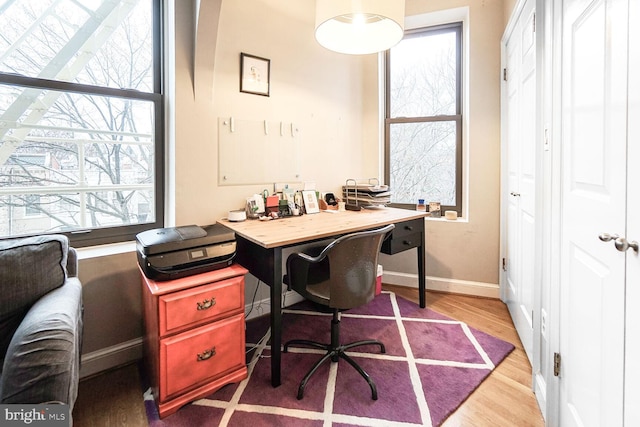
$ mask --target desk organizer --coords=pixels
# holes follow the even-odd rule
[[[342,187],[343,197],[346,203],[346,208],[349,209],[349,206],[356,206],[358,209],[363,207],[368,208],[382,207],[387,205],[390,201],[391,192],[387,185],[380,185],[377,178],[370,178],[366,179],[347,179],[344,186]]]

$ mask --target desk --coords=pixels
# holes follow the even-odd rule
[[[382,253],[393,254],[416,247],[419,282],[419,303],[422,308],[426,307],[425,292],[424,218],[427,214],[423,212],[393,208],[381,208],[379,209],[366,209],[361,211],[325,212],[269,221],[249,220],[241,222],[230,222],[226,218],[217,222],[236,232],[237,252],[236,258],[239,264],[248,269],[250,273],[270,286],[271,358],[271,378],[273,387],[280,386],[281,342],[281,307],[283,270],[282,249],[293,246],[364,230],[376,228],[389,224],[397,224],[391,235],[383,244]]]

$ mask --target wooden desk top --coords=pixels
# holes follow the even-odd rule
[[[403,209],[386,207],[375,209],[364,209],[360,211],[322,211],[318,213],[267,221],[262,221],[255,219],[250,219],[240,222],[232,222],[222,218],[217,222],[232,230],[239,235],[267,249],[310,241],[377,227],[400,222],[426,217],[429,213]]]

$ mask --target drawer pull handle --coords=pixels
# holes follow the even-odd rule
[[[214,306],[216,303],[215,297],[210,298],[212,299],[206,299],[202,302],[197,302],[197,310],[199,311],[208,309]]]
[[[405,226],[404,228],[406,229],[404,230],[413,231],[413,227],[411,226]]]
[[[215,346],[210,349],[203,352],[197,354],[197,361],[204,361],[210,358],[216,354],[216,350]]]
[[[413,244],[412,243],[410,240],[404,240],[403,242],[404,244],[409,246]]]

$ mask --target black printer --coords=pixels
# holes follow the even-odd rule
[[[158,281],[167,281],[226,267],[232,264],[236,251],[235,233],[219,223],[202,227],[194,225],[147,230],[136,235],[138,262],[146,277]]]

